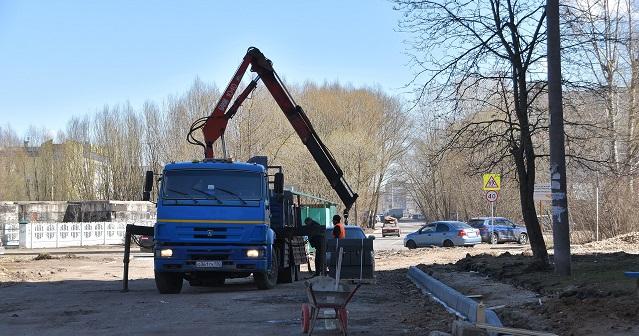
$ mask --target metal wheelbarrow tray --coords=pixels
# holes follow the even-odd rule
[[[337,319],[342,336],[347,334],[348,317],[347,305],[361,285],[351,286],[339,283],[336,288],[336,280],[329,277],[321,277],[314,278],[305,282],[307,296],[309,303],[302,304],[302,331],[311,335],[316,321],[320,319]],[[335,317],[319,317],[321,309],[333,309],[335,312]]]

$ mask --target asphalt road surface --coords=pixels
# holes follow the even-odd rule
[[[30,255],[0,257],[0,335],[154,335],[301,335],[300,319],[301,304],[308,301],[303,281],[287,284],[280,284],[272,290],[257,290],[251,278],[232,280],[222,287],[191,287],[185,283],[182,294],[164,295],[157,292],[153,278],[153,261],[151,255],[137,253],[131,262],[129,293],[121,293],[122,253],[57,256],[52,259],[36,260]],[[349,306],[349,335],[404,335],[427,334],[429,330],[447,330],[453,317],[444,308],[426,298],[406,277],[406,268],[391,269],[381,264],[376,276],[377,282],[360,287]],[[318,322],[315,335],[339,335],[334,322],[322,320]],[[389,262],[387,266],[397,267],[398,262]]]
[[[401,233],[400,237],[392,236],[382,237],[381,230],[381,225],[377,226],[374,233],[375,237],[374,248],[376,250],[400,250],[407,249],[403,244],[403,239],[407,234],[418,230],[422,226],[427,223],[423,222],[406,222],[400,221],[399,224]]]

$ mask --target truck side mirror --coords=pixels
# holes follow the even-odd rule
[[[284,174],[280,172],[274,174],[274,192],[277,194],[282,194],[284,190]]]
[[[153,186],[153,179],[154,175],[153,171],[146,171],[145,176],[145,180],[144,184],[142,200],[145,201],[150,201],[150,196]]]

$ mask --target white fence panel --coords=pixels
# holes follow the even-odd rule
[[[19,246],[19,223],[5,223],[0,225],[2,230],[0,233],[0,238],[2,239],[2,243],[8,246]]]
[[[57,247],[78,246],[78,241],[80,241],[81,223],[58,223],[58,234]]]
[[[38,248],[53,247],[57,247],[57,232],[58,226],[54,223],[35,223],[31,224],[26,224],[31,226],[32,233],[31,236],[31,247]]]
[[[48,248],[78,246],[88,246],[118,244],[123,244],[126,227],[127,223],[121,222],[67,222],[63,223],[27,223],[24,232],[26,238],[22,247],[31,248]],[[149,223],[145,223],[142,225],[148,225]],[[150,222],[151,227],[154,224]]]
[[[86,222],[82,224],[82,239],[81,244],[84,246],[95,245],[99,245],[103,244],[103,240],[104,232],[105,225],[103,223],[95,222]]]
[[[80,246],[111,245],[123,244],[127,222],[37,222],[24,224],[12,223],[0,223],[0,238],[3,244],[10,246],[18,246],[24,248],[50,248]],[[145,220],[134,223],[137,225],[150,226],[154,226],[156,220]]]

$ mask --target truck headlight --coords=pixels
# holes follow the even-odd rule
[[[260,254],[259,250],[255,249],[251,249],[246,251],[246,256],[250,258],[256,258],[260,256]]]
[[[160,256],[166,258],[170,257],[174,254],[173,253],[172,249],[164,249],[160,250]]]

